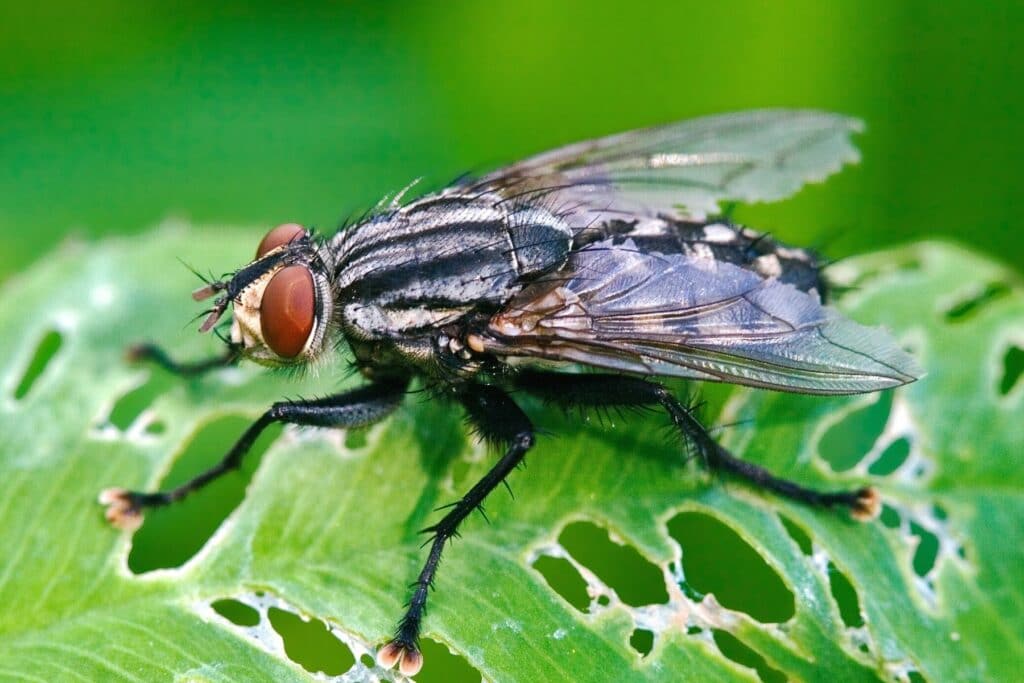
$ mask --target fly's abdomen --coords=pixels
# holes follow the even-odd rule
[[[353,228],[350,234],[341,233],[333,242],[337,250],[337,288],[345,329],[363,339],[391,339],[414,336],[453,322],[473,311],[494,312],[512,298],[530,278],[559,268],[567,259],[572,231],[559,218],[542,208],[507,206],[489,199],[448,196],[427,198]]]
[[[765,278],[774,278],[806,292],[814,290],[825,299],[829,290],[821,272],[823,264],[819,256],[810,250],[785,246],[766,234],[724,221],[687,221],[658,217],[629,221],[621,220],[611,221],[583,231],[576,235],[574,247],[581,248],[589,244],[611,238],[614,244],[621,244],[629,239],[640,249],[647,253],[677,254],[731,263]]]

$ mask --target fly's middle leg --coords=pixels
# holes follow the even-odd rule
[[[813,489],[774,475],[764,468],[739,458],[717,443],[689,408],[683,404],[663,386],[655,382],[633,377],[595,374],[572,375],[536,372],[528,372],[518,376],[517,385],[522,389],[563,407],[633,407],[660,406],[667,412],[674,425],[693,445],[709,468],[734,474],[761,488],[803,503],[827,508],[836,507],[847,508],[856,519],[870,519],[877,513],[880,501],[876,492],[868,487],[847,491],[826,492]]]
[[[378,663],[387,668],[397,665],[402,674],[409,676],[415,675],[422,665],[422,656],[418,647],[418,638],[429,592],[433,584],[443,550],[448,541],[457,535],[460,524],[476,509],[480,509],[485,498],[519,465],[534,442],[534,429],[528,418],[504,391],[495,387],[473,384],[461,389],[458,396],[466,411],[468,418],[486,441],[506,445],[506,451],[496,464],[460,499],[453,504],[441,520],[423,531],[431,535],[428,557],[413,587],[413,592],[393,639],[378,652]]]
[[[395,410],[403,399],[409,379],[404,378],[374,383],[343,394],[305,401],[277,402],[248,428],[217,464],[176,488],[153,492],[130,491],[118,488],[102,491],[99,501],[107,506],[106,518],[115,526],[131,529],[140,526],[144,508],[166,506],[184,498],[227,473],[238,468],[260,434],[273,423],[283,423],[317,427],[342,428],[360,427],[377,422]]]

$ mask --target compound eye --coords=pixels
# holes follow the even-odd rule
[[[303,226],[295,223],[287,223],[278,226],[269,231],[260,243],[257,250],[256,255],[257,260],[261,258],[271,251],[290,242],[306,236],[307,232]]]
[[[260,309],[260,319],[264,342],[279,357],[289,359],[294,358],[302,352],[313,330],[316,312],[315,287],[312,274],[306,266],[292,265],[282,269],[273,276],[263,293]]]

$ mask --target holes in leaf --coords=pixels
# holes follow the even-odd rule
[[[424,660],[423,670],[416,676],[417,683],[480,683],[483,676],[462,657],[453,653],[444,645],[428,639],[422,639],[420,645]]]
[[[868,471],[871,475],[886,476],[896,471],[906,460],[910,452],[910,441],[905,437],[901,437],[889,444],[879,457],[869,466]]]
[[[668,595],[663,575],[659,567],[645,559],[636,549],[629,545],[621,545],[612,541],[606,530],[590,522],[573,522],[565,527],[559,537],[559,543],[580,563],[586,566],[605,583],[614,589],[621,600],[628,605],[636,606],[668,603]]]
[[[1011,346],[1006,352],[1003,362],[1004,367],[1002,376],[999,385],[999,390],[1000,394],[1005,396],[1011,392],[1020,380],[1024,370],[1024,349],[1016,346]]]
[[[995,282],[987,284],[981,291],[958,302],[946,310],[945,317],[948,322],[953,323],[962,322],[978,312],[981,308],[1002,297],[1010,292],[1010,288],[1004,283]]]
[[[206,620],[211,610],[231,623],[236,634],[250,640],[277,657],[288,658],[314,674],[317,680],[380,680],[374,654],[377,646],[338,626],[330,625],[317,618],[307,618],[280,597],[264,590],[217,600],[209,605],[199,605],[199,612]],[[444,646],[424,639],[420,644],[426,656],[426,666],[417,681],[451,681],[455,683],[478,683],[482,677],[461,657],[453,654]],[[385,675],[386,680],[392,680],[392,675]]]
[[[676,515],[668,524],[668,532],[682,547],[685,584],[702,594],[713,593],[722,606],[747,613],[754,619],[763,623],[784,622],[795,615],[795,597],[776,571],[767,564],[760,554],[727,525],[706,514],[694,512],[686,512]]]
[[[912,521],[910,525],[911,533],[918,537],[919,541],[915,550],[912,565],[916,574],[923,577],[934,568],[939,552],[939,541],[936,535]]]
[[[49,330],[36,345],[35,351],[26,369],[14,392],[14,399],[20,400],[27,396],[35,383],[44,372],[56,355],[63,344],[63,336],[55,330]]]
[[[843,622],[847,627],[856,628],[865,625],[861,612],[858,594],[847,576],[830,561],[828,567],[828,576],[830,584],[831,593],[837,604]]]
[[[581,612],[586,612],[589,605],[589,599],[586,582],[573,565],[564,558],[540,555],[532,566],[542,575],[549,586],[574,607]]]
[[[258,611],[252,607],[235,599],[221,599],[212,603],[211,607],[219,614],[237,626],[252,627],[260,624],[260,615]]]
[[[899,528],[901,525],[901,515],[896,509],[888,505],[883,505],[879,520],[887,527],[893,529]]]
[[[894,529],[900,529],[916,539],[911,565],[915,574],[925,579],[936,566],[941,548],[941,543],[937,535],[910,515],[904,519],[904,514],[888,505],[883,505],[880,520],[885,526]],[[941,525],[948,517],[948,512],[941,505],[935,504],[931,508],[933,519],[929,525]],[[954,552],[962,559],[966,559],[967,555],[966,549],[962,544],[956,543],[954,548],[949,549]]]
[[[312,673],[321,672],[329,676],[336,676],[345,672],[354,665],[355,659],[350,649],[330,632],[322,620],[312,618],[307,621],[292,613],[272,606],[267,613],[274,629],[282,638],[287,656],[293,661]]]
[[[654,633],[645,629],[635,629],[631,635],[630,640],[630,645],[642,656],[647,656],[652,651],[654,643]]]
[[[779,518],[788,535],[798,546],[804,555],[810,556],[813,551],[812,542],[807,532],[785,515],[779,514]]]
[[[723,655],[729,659],[741,665],[755,670],[762,681],[766,683],[784,683],[788,680],[782,672],[770,666],[764,658],[730,633],[717,629],[712,631],[715,643]]]
[[[835,472],[844,472],[855,467],[871,449],[883,431],[889,416],[892,404],[892,391],[876,393],[877,398],[870,404],[849,413],[825,432],[818,446],[818,452],[830,465]]]
[[[144,524],[134,536],[127,566],[135,573],[180,566],[198,552],[225,519],[244,498],[245,489],[267,448],[280,433],[281,427],[276,425],[265,430],[244,459],[239,471],[228,473],[181,501],[167,507],[148,510]],[[196,432],[163,481],[158,484],[160,490],[167,490],[184,483],[217,463],[251,423],[251,419],[229,416],[212,422]]]
[[[151,406],[158,396],[168,391],[173,386],[173,379],[168,373],[153,373],[147,382],[123,395],[114,405],[108,418],[108,422],[122,431],[128,430],[131,426],[145,410]],[[146,431],[151,434],[160,433],[164,428],[163,423],[155,422],[147,426]]]

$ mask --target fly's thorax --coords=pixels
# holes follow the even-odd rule
[[[500,310],[532,277],[558,269],[568,256],[573,231],[559,216],[542,206],[502,202],[491,196],[464,196],[451,192],[443,195],[429,196],[364,222],[339,235],[331,242],[336,255],[336,287],[342,331],[353,341],[405,340],[418,339],[475,312]]]

